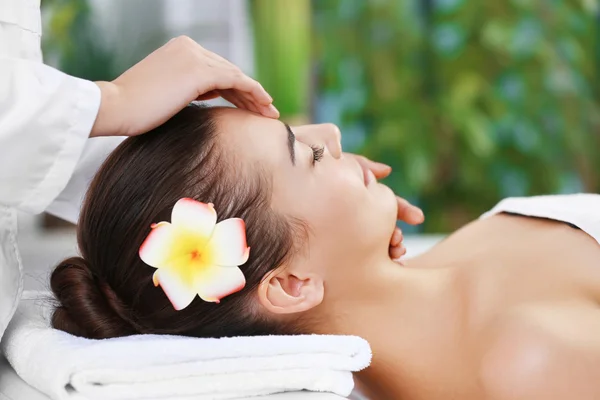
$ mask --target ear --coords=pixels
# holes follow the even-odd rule
[[[258,287],[258,295],[261,305],[271,312],[278,314],[290,314],[309,310],[317,306],[322,302],[324,295],[324,285],[323,280],[319,275],[312,273],[299,273],[283,268],[279,268],[267,274]]]

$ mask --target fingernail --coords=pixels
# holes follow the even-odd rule
[[[278,110],[272,104],[264,106],[261,106],[261,114],[267,117],[274,118],[279,118],[280,114]]]

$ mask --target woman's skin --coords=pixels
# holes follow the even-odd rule
[[[390,259],[388,248],[397,218],[397,204],[390,188],[376,182],[353,157],[342,155],[334,125],[312,125],[292,128],[296,142],[281,122],[236,109],[223,109],[218,124],[228,135],[221,135],[224,148],[238,168],[269,174],[273,180],[273,208],[307,223],[307,241],[291,262],[266,276],[257,293],[256,306],[272,318],[294,320],[313,333],[354,334],[369,340],[374,354],[372,366],[357,375],[358,384],[374,399],[475,400],[507,400],[600,399],[600,315],[597,304],[600,294],[600,245],[585,233],[558,222],[502,214],[467,225],[423,255],[406,261],[403,267]],[[311,146],[324,146],[324,151],[312,151]]]

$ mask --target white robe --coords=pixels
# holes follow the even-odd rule
[[[119,137],[88,139],[100,105],[100,90],[94,83],[69,76],[43,64],[40,46],[41,32],[40,0],[0,0],[0,339],[13,314],[22,291],[22,267],[16,241],[17,229],[16,210],[39,214],[45,210],[72,222],[77,220],[81,201],[90,180],[106,156],[123,139]]]

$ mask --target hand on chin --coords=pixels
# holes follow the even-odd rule
[[[413,225],[417,225],[424,222],[424,215],[421,209],[411,204],[405,199],[395,195],[397,210],[397,220]],[[403,243],[403,234],[400,228],[396,226],[390,239],[389,250],[389,255],[392,260],[402,265],[401,258],[406,254],[407,250]],[[352,156],[356,157],[359,163],[370,170],[377,180],[382,179],[390,175],[392,171],[390,166],[367,159],[366,157],[352,154]]]
[[[397,219],[412,225],[417,225],[424,222],[424,215],[421,209],[411,204],[406,200],[396,195],[398,210]],[[389,254],[391,259],[403,266],[402,257],[406,254],[407,250],[403,242],[404,237],[400,228],[396,226],[390,239]]]

